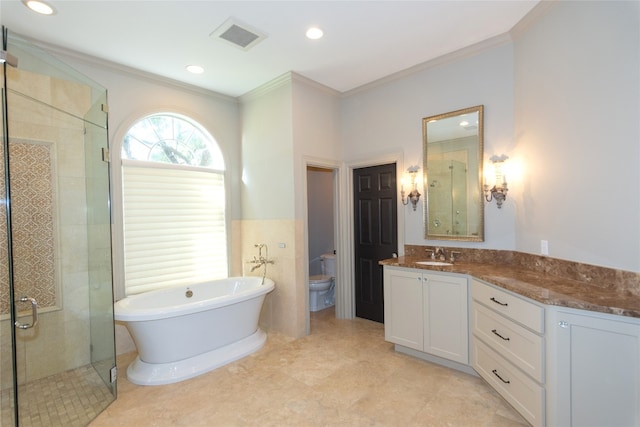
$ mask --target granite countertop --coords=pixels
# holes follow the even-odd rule
[[[572,279],[565,278],[516,266],[465,262],[458,262],[450,266],[428,266],[416,264],[416,261],[424,261],[426,258],[404,257],[381,260],[381,265],[402,267],[469,275],[502,288],[547,305],[552,305],[631,317],[640,318],[640,297],[623,291],[619,291]]]

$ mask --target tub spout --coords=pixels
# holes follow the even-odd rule
[[[258,257],[254,256],[252,260],[248,263],[255,264],[250,271],[253,272],[264,265],[263,279],[263,283],[266,276],[267,264],[274,264],[274,261],[268,258],[268,249],[266,244],[256,244],[255,247],[259,248],[259,253]],[[265,256],[262,255],[262,251],[263,247],[265,250]]]

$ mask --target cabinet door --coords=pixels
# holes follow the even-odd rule
[[[423,296],[424,300],[424,351],[435,355],[467,365],[469,364],[468,337],[468,283],[466,278],[445,275],[429,274],[423,274],[424,290]]]
[[[384,267],[384,304],[385,326],[385,340],[407,347],[421,351],[423,350],[423,313],[422,306],[423,300],[422,296],[423,292],[422,274]]]
[[[640,324],[633,319],[628,320],[623,317],[603,316],[558,310],[554,315],[554,322],[548,325],[553,328],[550,355],[549,367],[553,369],[554,379],[550,376],[549,381],[554,388],[552,395],[555,401],[549,402],[551,418],[547,421],[549,425],[594,426],[640,426]]]

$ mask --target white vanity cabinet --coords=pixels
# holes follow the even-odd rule
[[[472,298],[471,320],[472,336],[472,367],[530,423],[535,426],[545,425],[545,362],[545,313],[544,306],[515,294],[472,278],[471,292]]]
[[[548,307],[547,316],[549,347],[548,351],[549,377],[547,388],[547,425],[554,426],[640,426],[640,319],[559,307]]]
[[[500,394],[533,426],[560,426],[565,427],[640,426],[640,318],[636,318],[542,304],[505,289],[472,277],[470,287],[466,276],[393,266],[384,266],[385,339],[396,344],[398,350],[469,372],[469,365]]]
[[[398,345],[412,349],[465,365],[469,364],[468,329],[468,281],[466,277],[452,274],[439,273],[422,270],[384,266],[384,291],[385,339]]]

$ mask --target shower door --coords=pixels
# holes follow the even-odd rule
[[[3,49],[11,60],[2,65],[2,103],[3,123],[0,183],[0,196],[4,202],[0,210],[0,363],[2,426],[85,426],[115,399],[115,354],[111,265],[111,242],[106,90],[71,68],[3,28]]]

